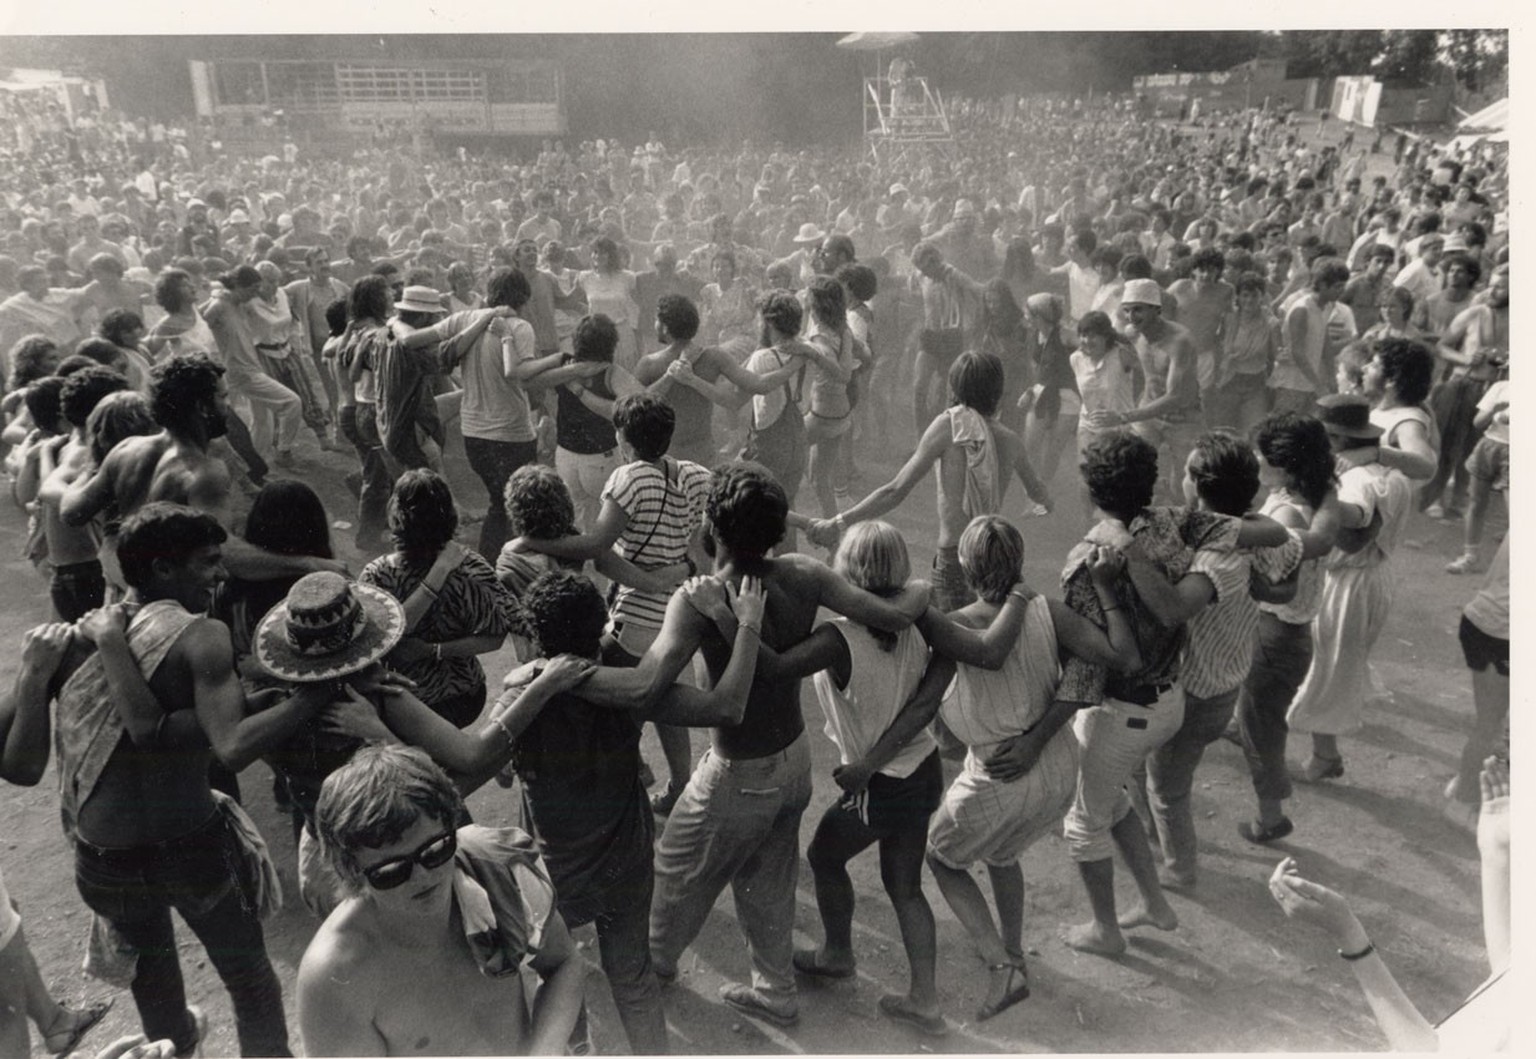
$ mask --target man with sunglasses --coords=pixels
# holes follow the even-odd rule
[[[453,782],[422,750],[391,745],[366,747],[325,781],[316,813],[325,855],[352,895],[335,910],[313,939],[301,963],[296,995],[305,1050],[313,1055],[474,1055],[563,1054],[581,1007],[586,971],[555,904],[554,888],[529,836],[515,829],[454,828],[464,808]],[[525,1004],[520,971],[525,965],[543,979],[530,1011]]]

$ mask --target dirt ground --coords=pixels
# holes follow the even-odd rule
[[[929,877],[924,887],[938,921],[940,997],[952,1031],[939,1041],[910,1032],[877,1013],[878,997],[906,987],[906,961],[872,850],[851,864],[859,903],[855,921],[856,979],[827,986],[802,981],[800,1024],[786,1031],[739,1016],[717,1000],[721,982],[746,978],[750,963],[728,899],[723,896],[665,996],[674,1049],[681,1053],[1336,1052],[1383,1050],[1386,1045],[1346,967],[1320,932],[1285,920],[1263,883],[1282,856],[1296,856],[1305,874],[1345,893],[1408,995],[1433,1022],[1445,1016],[1485,978],[1476,846],[1471,829],[1444,816],[1442,792],[1471,724],[1470,682],[1455,637],[1460,610],[1482,579],[1447,575],[1442,566],[1459,552],[1461,527],[1415,515],[1394,565],[1398,578],[1395,608],[1374,659],[1391,701],[1370,702],[1363,731],[1340,742],[1348,770],[1341,780],[1298,787],[1288,809],[1297,831],[1270,849],[1246,844],[1235,828],[1256,811],[1241,751],[1222,740],[1211,746],[1196,777],[1193,806],[1201,843],[1198,889],[1170,896],[1181,921],[1177,931],[1135,930],[1127,954],[1113,959],[1076,953],[1059,940],[1060,928],[1088,917],[1086,897],[1060,837],[1042,840],[1023,858],[1031,999],[983,1024],[973,1018],[986,989],[986,969]],[[72,883],[72,863],[59,826],[52,769],[37,789],[0,788],[0,861],[42,970],[57,995],[79,997],[112,992],[80,972],[89,918]],[[297,899],[293,843],[271,800],[269,771],[259,764],[242,775],[245,803],[271,845],[290,899],[267,927],[268,950],[283,981],[291,1028],[296,969],[316,924]],[[1026,534],[1028,582],[1056,594],[1061,560],[1085,527],[1075,496],[1075,470],[1066,460],[1053,485],[1057,511],[1044,519],[1023,520],[1024,497],[1013,488],[1004,511]],[[13,504],[0,502],[0,643],[18,645],[23,631],[50,615],[41,580],[19,556],[26,523]],[[194,937],[180,929],[189,998],[211,1013],[210,1057],[238,1054],[228,999]],[[807,682],[801,699],[815,759],[816,793],[802,829],[802,847],[834,794],[835,749],[822,733],[822,712]],[[618,1054],[628,1050],[596,961],[594,935],[588,927],[576,934],[593,971],[588,988],[595,1051]],[[890,519],[906,536],[919,571],[931,564],[935,526],[931,487],[925,483]],[[914,441],[909,409],[896,408],[890,445],[862,448],[859,493],[888,478]],[[320,453],[305,436],[300,473],[329,499],[343,496],[341,457]],[[797,891],[796,946],[811,946],[822,939],[809,872],[802,859]],[[491,784],[469,800],[478,823],[516,823],[515,795]],[[116,1007],[89,1040],[97,1045],[139,1029],[131,997],[120,992]],[[463,506],[483,506],[483,489],[451,446],[449,474]],[[512,664],[508,650],[485,660],[493,682]],[[14,646],[0,661],[0,680],[9,685],[17,656]],[[1122,865],[1116,874],[1122,906],[1133,890]],[[648,735],[647,759],[664,774],[659,748]],[[1487,540],[1496,542],[1507,521],[1496,511]],[[1372,159],[1366,175],[1389,171],[1389,155]],[[1307,747],[1297,739],[1290,758],[1299,767]],[[332,504],[332,519],[353,518],[348,507]],[[1334,121],[1324,137],[1332,143],[1343,134]]]

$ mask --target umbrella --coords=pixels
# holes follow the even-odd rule
[[[919,37],[916,33],[901,31],[885,31],[881,32],[856,32],[848,34],[836,42],[837,47],[854,51],[877,51],[897,47],[915,42]]]

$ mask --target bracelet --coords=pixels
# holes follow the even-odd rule
[[[753,624],[746,622],[738,622],[738,631],[744,629],[749,630],[761,638],[761,628],[760,624]]]
[[[1367,957],[1375,952],[1375,947],[1373,942],[1367,940],[1365,947],[1357,952],[1353,953],[1346,953],[1342,949],[1338,950],[1339,956],[1344,960],[1350,962],[1358,961]]]
[[[505,712],[492,717],[491,721],[501,730],[508,740],[508,750],[510,751],[516,747],[516,739],[505,723]]]
[[[434,644],[433,654],[434,660],[440,663],[442,660],[442,643],[440,642]]]

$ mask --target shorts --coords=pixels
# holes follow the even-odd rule
[[[1476,672],[1484,672],[1491,665],[1499,675],[1507,678],[1509,674],[1510,641],[1489,635],[1463,614],[1459,627],[1458,636],[1468,668]]]
[[[927,831],[930,819],[941,803],[944,795],[943,771],[938,751],[933,751],[908,776],[900,778],[878,773],[872,776],[866,789],[857,796],[843,799],[828,811],[855,813],[863,825],[883,837],[918,828]]]
[[[1483,436],[1479,439],[1463,465],[1473,479],[1487,482],[1492,491],[1507,492],[1509,485],[1510,444]]]
[[[11,899],[5,886],[3,873],[0,873],[0,950],[4,949],[18,933],[21,926],[21,919]]]
[[[929,829],[928,851],[939,863],[956,870],[967,870],[978,860],[991,867],[1010,867],[1039,838],[1058,829],[1072,804],[1076,790],[1079,765],[1078,742],[1069,727],[1063,726],[1050,740],[1032,769],[1009,783],[989,777],[983,768],[982,757],[974,747],[967,755],[964,768],[949,787]]]

